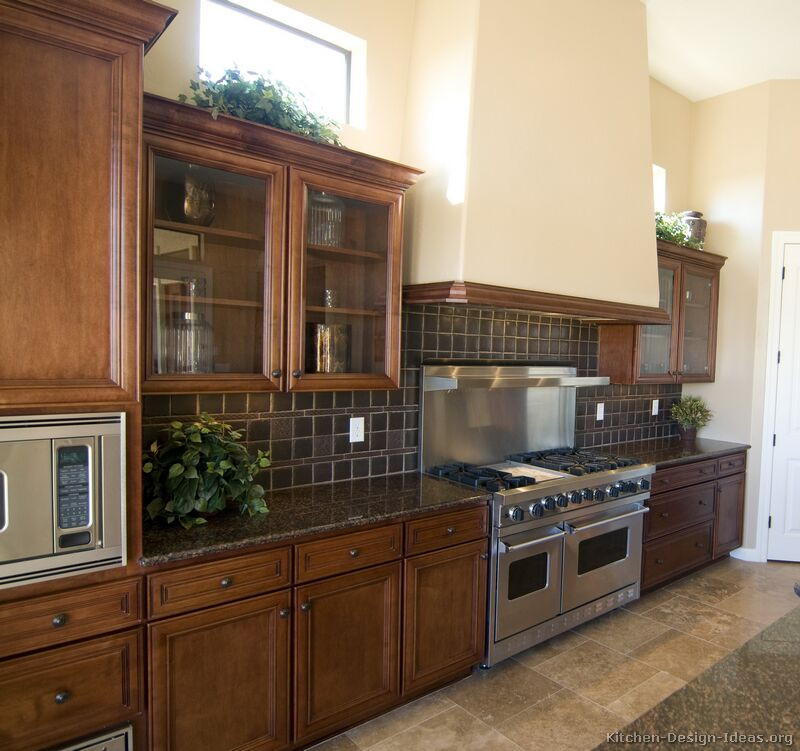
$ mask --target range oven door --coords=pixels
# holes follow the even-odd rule
[[[494,640],[499,641],[556,616],[561,612],[561,574],[564,531],[554,527],[545,527],[512,535],[498,541],[495,632]]]
[[[563,580],[563,608],[565,612],[639,581],[641,568],[643,516],[650,509],[638,503],[606,513],[592,516],[574,525],[565,523],[565,532]]]

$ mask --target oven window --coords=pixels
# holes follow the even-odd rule
[[[542,553],[510,563],[508,573],[508,600],[513,600],[545,588],[548,582],[548,569],[549,557],[548,553]]]
[[[584,541],[580,542],[578,552],[578,576],[596,570],[614,562],[625,559],[628,554],[628,543],[629,527],[623,528],[593,537]]]

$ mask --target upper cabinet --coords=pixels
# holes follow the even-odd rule
[[[138,229],[138,169],[140,153],[141,83],[143,48],[158,36],[175,13],[162,6],[140,0],[21,0],[0,2],[0,85],[5,103],[0,148],[6,156],[0,166],[0,202],[2,217],[0,276],[5,282],[0,304],[4,333],[0,338],[0,407],[17,408],[41,405],[135,402],[138,390],[137,277]]]
[[[399,379],[400,305],[403,194],[419,173],[414,169],[343,149],[327,146],[282,131],[224,116],[214,120],[204,110],[151,96],[145,96],[145,211],[144,215],[145,323],[144,392],[292,390],[343,390],[396,387]]]
[[[612,383],[662,383],[709,382],[714,380],[715,366],[719,275],[726,258],[715,254],[690,249],[658,241],[658,255],[660,307],[671,317],[668,323],[646,325],[608,324],[599,326],[599,373],[610,377]]]

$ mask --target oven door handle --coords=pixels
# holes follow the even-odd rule
[[[554,534],[537,538],[527,542],[510,545],[501,540],[498,541],[502,547],[500,551],[502,553],[514,552],[539,545],[545,542],[549,542],[564,537],[567,533],[563,531],[560,531]]]
[[[591,523],[581,526],[574,526],[565,522],[565,532],[572,535],[594,528],[607,525],[620,520],[647,513],[649,514],[650,508],[646,506],[640,506],[635,510],[630,512]]]

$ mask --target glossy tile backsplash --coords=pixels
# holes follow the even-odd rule
[[[415,305],[403,309],[401,389],[389,391],[175,395],[144,396],[144,444],[148,444],[169,420],[185,418],[203,411],[222,416],[227,422],[244,429],[249,446],[270,451],[274,466],[259,479],[267,488],[278,488],[359,477],[387,475],[417,469],[419,410],[418,387],[419,365],[424,358],[447,357],[471,359],[568,360],[575,362],[579,375],[597,375],[597,325],[574,319],[518,311],[471,306]],[[670,405],[681,396],[681,385],[594,387],[578,391],[576,442],[583,447],[674,435],[678,427],[668,418]],[[353,415],[365,417],[365,441],[353,444],[349,443],[349,420]],[[605,419],[595,421],[596,403],[605,402]],[[660,414],[656,417],[650,415],[651,399],[660,399]]]

